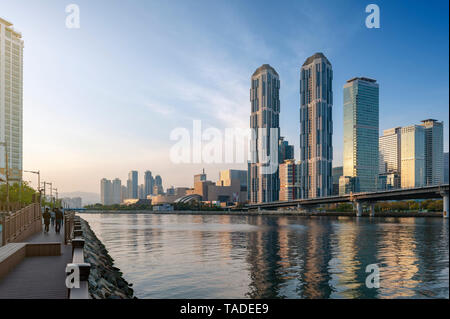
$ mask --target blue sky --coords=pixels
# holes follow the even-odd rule
[[[192,128],[192,120],[200,119],[206,127],[248,127],[250,110],[249,95],[250,76],[262,63],[269,63],[279,72],[281,84],[281,133],[293,144],[298,158],[299,122],[299,69],[307,57],[317,52],[323,52],[332,63],[334,72],[333,141],[335,166],[342,164],[342,88],[346,80],[356,76],[376,78],[380,86],[380,130],[417,123],[428,117],[445,121],[445,150],[448,150],[449,10],[447,1],[281,1],[127,1],[9,1],[1,0],[0,16],[12,22],[17,30],[21,31],[25,42],[24,57],[24,169],[41,169],[44,180],[52,181],[63,191],[86,191],[99,192],[99,180],[104,177],[126,179],[127,172],[133,168],[142,172],[147,169],[163,177],[164,186],[192,186],[192,174],[205,167],[210,178],[216,180],[219,170],[228,167],[245,168],[245,165],[171,164],[168,159],[169,150],[174,142],[169,140],[170,131],[177,127]],[[365,7],[372,2],[378,4],[381,12],[381,29],[365,28]],[[65,5],[76,3],[80,9],[80,29],[66,29]],[[25,180],[35,180],[35,176],[25,176]]]

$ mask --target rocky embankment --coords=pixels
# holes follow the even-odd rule
[[[119,268],[114,267],[114,261],[101,241],[99,240],[86,221],[80,218],[85,242],[84,250],[85,262],[90,263],[91,267],[89,279],[89,293],[92,299],[130,299],[134,298],[134,292],[131,286],[133,285],[129,283],[122,277],[122,273]]]

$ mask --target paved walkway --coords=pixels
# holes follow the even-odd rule
[[[64,246],[64,228],[62,225],[60,234],[56,234],[50,224],[50,231],[48,234],[43,232],[30,237],[26,242],[61,242],[61,256],[53,256],[27,257],[0,282],[0,299],[63,299],[67,298],[67,289],[65,285],[65,270],[66,264],[71,262],[72,256],[71,245]]]

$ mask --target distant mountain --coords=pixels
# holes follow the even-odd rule
[[[83,207],[84,205],[100,203],[100,194],[96,193],[86,192],[69,192],[65,193],[62,193],[58,194],[58,198],[71,197],[69,198],[76,197],[81,197],[82,199],[82,203]]]

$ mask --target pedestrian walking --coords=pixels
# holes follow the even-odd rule
[[[50,212],[49,214],[49,209],[47,208],[46,207],[45,211],[42,216],[44,220],[44,226],[45,224],[44,232],[48,233],[49,231],[49,227],[51,216]]]
[[[56,233],[60,233],[61,224],[63,219],[63,214],[61,210],[62,209],[56,208],[55,213],[55,229]]]

